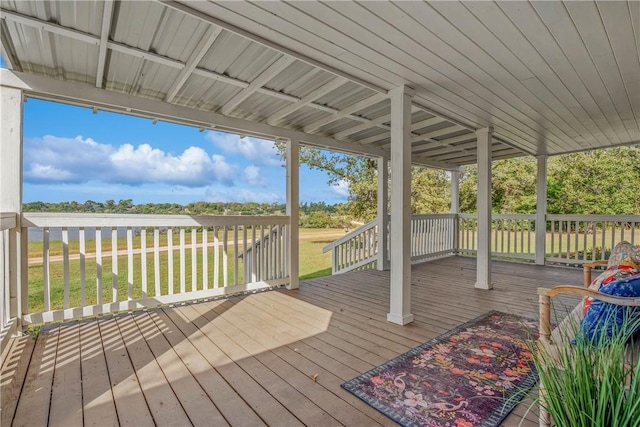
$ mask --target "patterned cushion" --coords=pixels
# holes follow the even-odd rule
[[[622,261],[628,258],[632,259],[636,264],[640,264],[640,246],[634,246],[630,243],[626,241],[622,241],[616,245],[613,249],[608,261],[608,268],[614,267],[620,265]]]
[[[600,339],[602,333],[609,337],[621,333],[630,333],[635,331],[625,331],[621,328],[629,321],[633,322],[634,330],[640,330],[640,307],[626,307],[605,303],[596,299],[591,303],[582,320],[581,325],[581,332],[583,337],[596,342]],[[607,285],[602,287],[600,291],[609,295],[627,297],[640,297],[640,275],[635,275],[611,282]]]
[[[640,275],[640,266],[635,261],[630,258],[626,258],[617,266],[615,266],[606,270],[593,280],[589,288],[596,291],[602,291],[602,288],[617,280],[637,275]],[[593,300],[590,296],[584,299],[584,304],[583,313],[586,313]]]

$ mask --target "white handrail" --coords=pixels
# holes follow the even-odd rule
[[[412,216],[411,227],[412,231],[411,250],[411,259],[413,263],[455,254],[455,242],[456,214],[421,214]],[[332,273],[336,274],[366,268],[372,268],[378,265],[378,233],[380,232],[377,219],[354,230],[323,248],[323,252],[332,251]]]
[[[346,234],[342,237],[331,243],[323,247],[322,252],[325,253],[346,242],[363,233],[363,232],[373,228],[377,226],[378,222],[377,218],[361,226]]]
[[[22,213],[22,227],[111,227],[170,227],[227,226],[247,226],[269,224],[289,225],[289,216],[228,216],[188,215],[108,214],[68,213]]]

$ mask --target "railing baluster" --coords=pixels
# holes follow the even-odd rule
[[[154,286],[155,292],[154,296],[161,296],[160,271],[160,254],[159,256],[160,239],[159,235],[160,231],[158,227],[154,227],[154,249],[153,247],[154,255]]]
[[[601,251],[600,260],[604,260],[608,258],[604,255],[606,251],[605,244],[607,225],[606,221],[602,221],[601,245]]]
[[[228,285],[228,227],[224,225],[223,230],[223,286],[226,288]]]
[[[133,232],[131,227],[127,227],[126,233],[127,239],[127,282],[128,286],[127,297],[128,301],[133,299],[133,268],[134,264],[133,259]]]
[[[141,272],[141,295],[144,299],[148,296],[147,263],[147,236],[145,227],[140,227],[140,236],[141,248],[140,252],[141,256],[140,258]]]
[[[173,242],[173,230],[170,226],[167,230],[167,248],[168,270],[168,294],[171,295],[174,293],[174,275]]]
[[[209,266],[208,253],[208,231],[206,226],[202,228],[202,289],[205,290],[209,289],[208,266]]]
[[[184,293],[186,290],[185,254],[185,229],[181,226],[179,233],[179,261],[180,283],[180,293]]]
[[[69,308],[69,244],[68,231],[67,227],[62,227],[62,237],[63,259],[63,270],[64,292],[64,300],[63,305],[65,309]]]
[[[103,293],[102,286],[103,276],[102,253],[102,231],[101,227],[96,227],[95,237],[96,257],[96,296],[97,304],[101,305],[103,302]]]
[[[220,244],[218,235],[219,231],[219,227],[214,227],[214,260],[213,283],[213,287],[218,289],[219,285],[219,276],[220,272],[219,263],[220,260],[219,245]]]
[[[247,233],[246,226],[243,227],[243,231],[242,258],[244,267],[243,271],[243,282],[248,284],[248,280],[249,276],[245,273],[247,273],[247,267],[245,267],[251,264],[247,262]]]
[[[257,276],[258,268],[258,252],[259,250],[257,246],[256,237],[256,227],[254,224],[252,227],[252,243],[251,256],[251,282],[254,283],[257,281],[258,275]]]
[[[612,251],[615,246],[615,227],[615,221],[610,221],[611,223],[611,249]]]
[[[259,275],[259,280],[263,281],[267,280],[265,272],[266,268],[266,254],[265,235],[264,231],[265,226],[260,224],[260,243],[259,241],[260,249],[260,253],[259,251],[260,257],[259,264],[260,268]]]
[[[236,224],[233,229],[234,231],[234,279],[233,281],[234,285],[238,285],[238,231],[238,227]]]
[[[50,300],[50,263],[49,232],[49,228],[44,228],[43,231],[43,287],[44,311],[51,311]]]
[[[116,227],[111,227],[111,242],[112,246],[111,250],[112,266],[112,302],[118,302],[118,239],[117,231],[118,231]]]
[[[79,227],[79,248],[80,270],[80,302],[83,307],[87,305],[86,300],[86,252],[85,235],[85,231],[84,227]]]
[[[575,221],[575,254],[574,259],[577,260],[579,259],[579,222],[577,221]]]
[[[597,222],[593,221],[590,226],[592,237],[592,255],[591,260],[595,261],[597,256],[596,246],[597,244],[596,236],[598,231],[597,224]]]
[[[192,272],[191,291],[197,291],[197,231],[194,226],[191,231],[191,250],[192,268]]]

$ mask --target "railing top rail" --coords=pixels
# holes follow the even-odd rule
[[[344,236],[337,240],[323,247],[323,254],[329,251],[343,243],[364,232],[368,230],[377,226],[378,222],[377,218],[365,224],[350,232]]]
[[[100,214],[78,213],[22,213],[22,227],[154,227],[187,227],[210,226],[259,225],[289,225],[290,216],[221,216],[199,215],[160,215],[138,214]]]
[[[412,215],[411,219],[413,220],[434,219],[451,219],[456,217],[456,214],[452,213],[443,213],[439,214],[420,214]]]
[[[502,219],[535,220],[537,216],[534,214],[492,214],[491,217],[493,219]],[[478,215],[474,213],[472,214],[458,214],[458,217],[464,219],[476,219]]]
[[[604,221],[627,222],[635,222],[640,223],[640,215],[580,215],[570,214],[566,215],[562,214],[547,214],[547,220],[556,221],[568,220],[571,221]]]
[[[0,230],[5,230],[10,229],[16,227],[17,223],[17,215],[19,214],[12,212],[0,212]]]

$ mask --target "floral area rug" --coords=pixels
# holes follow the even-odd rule
[[[457,427],[497,426],[509,413],[536,382],[537,378],[532,356],[528,349],[527,340],[537,338],[537,322],[525,318],[496,311],[491,311],[417,347],[343,384],[343,388],[352,393],[395,421],[406,426],[434,426]]]

